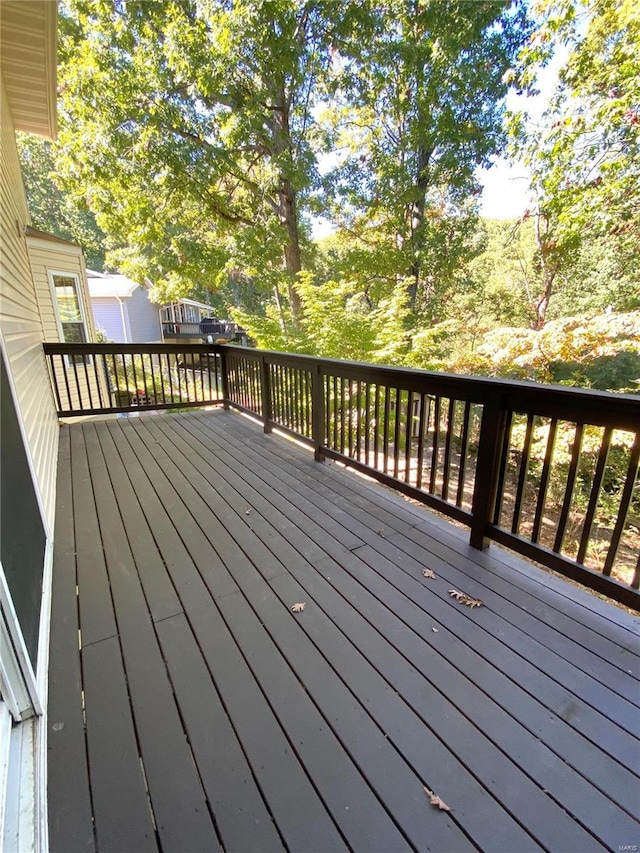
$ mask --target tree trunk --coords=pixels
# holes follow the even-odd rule
[[[289,300],[292,319],[295,323],[300,316],[301,306],[300,298],[295,287],[295,276],[302,270],[299,240],[298,224],[295,192],[289,180],[281,176],[278,196],[280,215],[280,223],[286,228],[287,238],[284,248],[284,255],[285,267],[289,276]]]
[[[557,274],[557,265],[553,263],[552,255],[556,244],[549,236],[549,219],[538,209],[536,213],[535,232],[536,242],[539,254],[543,285],[542,294],[534,306],[535,316],[532,326],[534,330],[540,330],[544,327],[548,308],[553,289],[553,285]],[[544,232],[542,225],[544,219]]]
[[[534,321],[532,325],[533,329],[539,331],[544,327],[548,308],[552,292],[553,284],[555,277],[555,272],[550,272],[545,275],[543,294],[534,307],[536,314]]]
[[[433,151],[420,147],[417,152],[418,160],[415,187],[415,196],[410,207],[411,248],[413,257],[410,269],[411,282],[409,286],[409,297],[411,310],[415,309],[421,284],[422,268],[421,254],[424,247],[424,232],[423,228],[426,196],[429,181],[428,174],[428,165]]]
[[[296,200],[296,192],[285,170],[281,170],[279,177],[278,195],[279,220],[286,233],[286,241],[284,247],[284,265],[289,278],[288,292],[291,317],[295,326],[300,316],[301,302],[295,286],[295,277],[302,270]],[[278,160],[292,163],[293,155],[289,124],[289,106],[284,85],[279,85],[276,96],[276,106],[273,112],[272,130],[273,148],[273,157]]]

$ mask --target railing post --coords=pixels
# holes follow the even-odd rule
[[[316,461],[324,461],[325,457],[323,453],[324,439],[324,421],[325,417],[324,412],[324,398],[322,384],[322,368],[320,363],[316,363],[311,372],[312,378],[312,434],[314,449],[314,457]]]
[[[272,432],[271,415],[271,388],[269,366],[264,355],[262,355],[260,361],[261,390],[263,426],[265,434]]]
[[[486,527],[490,520],[495,505],[499,466],[504,438],[506,414],[501,405],[500,396],[496,394],[486,399],[483,409],[472,502],[472,513],[470,545],[480,551],[489,547],[490,541],[485,535]]]
[[[221,365],[221,379],[222,383],[223,405],[224,410],[229,410],[229,393],[228,374],[227,353],[222,345],[219,350]]]

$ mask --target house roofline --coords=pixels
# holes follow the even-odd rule
[[[45,241],[57,243],[73,247],[81,250],[81,246],[77,243],[40,230],[28,225],[24,228],[25,237],[34,239],[45,240]]]

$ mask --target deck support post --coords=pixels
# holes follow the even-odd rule
[[[223,398],[223,406],[224,410],[229,410],[229,396],[228,373],[227,354],[223,346],[220,346],[219,350],[221,365],[222,394]]]
[[[506,412],[502,409],[500,395],[493,395],[484,403],[477,457],[477,463],[473,496],[470,544],[475,549],[484,550],[489,547],[490,541],[485,534],[487,525],[490,521],[495,506],[499,465],[505,433]]]
[[[262,408],[263,428],[265,433],[272,433],[271,391],[271,386],[269,368],[266,358],[263,354],[260,360],[261,393],[262,403]]]
[[[324,400],[322,384],[322,368],[319,362],[311,369],[312,383],[312,434],[314,450],[314,459],[321,462],[325,460],[323,449],[325,443],[324,428],[325,413],[324,412]]]

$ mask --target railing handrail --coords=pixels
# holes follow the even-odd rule
[[[141,344],[135,343],[131,344],[113,343],[44,343],[43,348],[46,355],[63,355],[122,354],[126,355],[153,354],[160,352],[175,353],[191,352],[204,354],[216,352],[217,344],[189,344],[147,343]]]
[[[599,426],[606,426],[622,417],[626,425],[618,428],[637,428],[640,424],[640,395],[604,391],[530,381],[439,372],[416,368],[401,367],[260,349],[251,349],[233,344],[220,344],[226,351],[237,352],[246,357],[300,366],[310,370],[318,364],[331,367],[331,375],[365,381],[380,380],[382,384],[394,386],[394,377],[404,388],[417,391],[425,390],[425,383],[432,389],[440,389],[458,394],[457,399],[483,402],[499,393],[506,409],[515,404],[519,411],[527,413],[532,403],[536,402],[535,414],[546,414],[539,411],[539,403],[566,409],[568,403],[589,413],[589,422]]]

